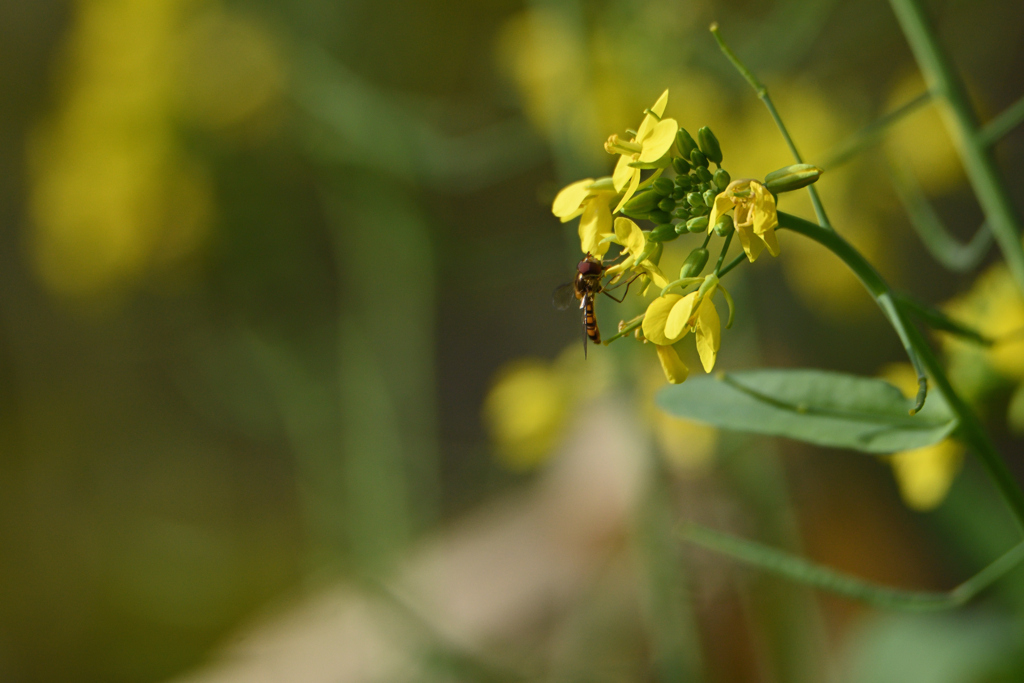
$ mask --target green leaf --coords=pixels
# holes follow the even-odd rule
[[[948,436],[958,423],[937,391],[922,411],[913,416],[909,413],[913,405],[899,390],[882,380],[819,370],[800,369],[796,370],[757,370],[693,378],[682,384],[665,387],[657,396],[657,405],[670,414],[722,428],[774,436],[783,436],[824,446],[852,449],[872,453],[887,453],[918,448],[933,444]]]

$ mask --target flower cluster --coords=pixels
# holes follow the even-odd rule
[[[668,102],[667,89],[646,112],[639,127],[623,136],[612,134],[605,143],[606,152],[619,156],[611,177],[585,179],[568,185],[556,195],[551,211],[564,222],[580,217],[579,232],[581,251],[606,263],[607,284],[640,278],[644,296],[657,287],[657,296],[648,305],[645,313],[632,321],[620,323],[618,334],[606,339],[605,344],[635,331],[637,338],[655,345],[666,378],[674,384],[685,380],[689,371],[673,347],[691,331],[705,372],[713,369],[721,342],[721,322],[712,298],[720,291],[729,307],[728,328],[733,316],[732,300],[719,280],[740,261],[724,263],[733,236],[737,234],[745,256],[752,263],[766,247],[774,257],[780,252],[776,236],[776,194],[814,183],[821,170],[809,165],[790,166],[770,174],[763,180],[733,179],[723,167],[720,143],[708,127],[700,127],[696,139],[673,118],[664,117]],[[690,250],[676,280],[669,280],[660,267],[665,244],[690,233],[704,235],[702,244]],[[702,275],[709,258],[708,244],[715,235],[722,239],[720,256],[711,274]],[[649,221],[654,226],[644,230],[634,221]],[[614,244],[618,249],[606,259]]]

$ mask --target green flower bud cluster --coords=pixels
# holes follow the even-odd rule
[[[624,206],[622,212],[631,218],[650,221],[656,224],[649,237],[656,242],[667,242],[687,232],[707,232],[709,215],[716,196],[731,183],[731,176],[721,165],[723,158],[721,147],[713,132],[707,127],[700,128],[695,139],[686,129],[679,127],[671,153],[671,172],[675,172],[672,178],[661,176],[631,198]]]

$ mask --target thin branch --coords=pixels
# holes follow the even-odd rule
[[[738,561],[770,572],[804,585],[808,585],[887,609],[920,612],[946,610],[964,605],[1024,561],[1024,541],[1020,542],[976,574],[949,591],[943,592],[914,591],[888,587],[849,575],[789,553],[746,539],[691,523],[684,528],[682,535],[685,540],[728,556]]]
[[[726,43],[721,35],[717,22],[711,24],[710,29],[723,53],[754,90],[758,97],[765,105],[788,146],[797,163],[805,163],[773,103],[767,89],[741,61]],[[828,219],[814,184],[807,187],[819,224],[831,229],[831,225]]]

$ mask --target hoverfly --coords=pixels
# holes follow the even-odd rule
[[[603,284],[604,264],[587,252],[584,259],[579,262],[574,280],[557,288],[553,295],[553,302],[556,308],[563,310],[567,309],[578,299],[582,315],[584,352],[586,358],[588,338],[594,344],[602,343],[594,309],[594,302],[597,295],[603,293],[620,304],[624,300],[625,292],[622,298],[617,298],[608,293]],[[627,290],[632,278],[627,284]]]

